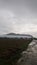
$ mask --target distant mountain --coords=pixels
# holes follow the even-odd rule
[[[6,35],[16,35],[16,33],[9,33]]]
[[[7,35],[20,35],[20,36],[30,36],[29,34],[16,34],[16,33],[8,33]],[[31,35],[32,36],[32,35]]]
[[[5,34],[0,36],[0,37],[5,38],[23,38],[26,39],[24,38],[30,39],[28,38],[33,38],[33,36],[28,34],[20,34],[12,33],[8,33],[10,34]]]

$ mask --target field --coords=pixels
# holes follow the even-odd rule
[[[28,45],[32,40],[33,39],[24,39],[20,38],[22,39],[13,38],[15,39],[11,38],[0,38],[0,65],[16,65],[18,60],[21,56],[21,52],[27,49]]]

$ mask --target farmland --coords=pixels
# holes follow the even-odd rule
[[[0,38],[0,65],[16,65],[16,64],[18,60],[21,56],[21,52],[27,49],[28,45],[33,39],[27,39],[19,38],[21,39],[15,38]]]

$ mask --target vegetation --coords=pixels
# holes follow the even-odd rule
[[[0,65],[16,65],[16,64],[18,60],[21,56],[21,52],[27,49],[28,45],[32,40],[33,39],[24,39],[20,38],[22,39],[13,38],[15,39],[11,38],[0,38]]]

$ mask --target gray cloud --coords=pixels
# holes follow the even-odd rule
[[[36,18],[37,16],[37,0],[0,0],[0,8],[9,10],[13,12],[14,12],[15,15],[19,17],[22,16],[20,17],[29,18],[27,17],[32,18]]]
[[[37,0],[0,0],[0,30],[1,32],[0,33],[6,33],[10,32],[23,33],[30,33],[30,31],[32,35],[33,31],[35,32],[33,33],[37,32]]]

